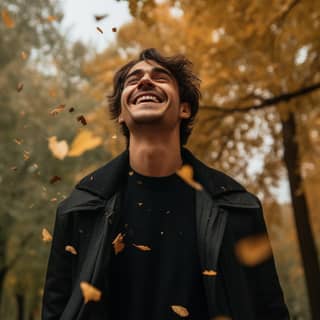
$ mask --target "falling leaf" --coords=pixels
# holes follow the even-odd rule
[[[104,14],[102,15],[94,15],[94,17],[96,21],[100,21],[106,18],[107,16],[108,18],[108,14]]]
[[[201,185],[193,179],[193,168],[189,165],[183,165],[176,173],[189,185],[197,190],[201,190],[203,189]]]
[[[143,245],[132,244],[133,246],[142,251],[151,251],[151,248],[149,246]]]
[[[69,151],[68,156],[72,157],[76,157],[82,155],[84,152],[95,148],[102,144],[102,138],[94,135],[91,131],[86,129],[82,129],[77,135],[74,139],[70,147]]]
[[[20,56],[22,60],[26,60],[27,59],[27,55],[25,51],[21,51]]]
[[[49,114],[54,116],[56,115],[63,111],[65,108],[65,104],[61,104],[57,106],[56,107],[48,113],[51,113]]]
[[[16,144],[21,145],[21,143],[24,141],[21,139],[15,138],[14,141]]]
[[[172,305],[171,308],[173,311],[181,317],[187,317],[189,316],[189,312],[188,311],[185,307],[178,305]]]
[[[112,27],[112,32],[117,32],[117,28],[116,27]]]
[[[81,115],[77,117],[77,121],[81,122],[83,126],[84,124],[84,126],[87,125],[87,122],[84,116],[82,115]]]
[[[204,275],[209,276],[216,276],[217,274],[217,272],[213,270],[205,270],[201,273]]]
[[[52,22],[59,20],[58,19],[58,17],[50,15],[47,17],[47,21]]]
[[[53,156],[57,158],[58,159],[62,160],[67,156],[69,149],[69,147],[67,141],[63,140],[59,141],[58,142],[56,136],[53,136],[48,138],[48,147],[51,152],[52,152]]]
[[[12,166],[10,169],[13,171],[17,171],[17,167],[16,166]]]
[[[50,202],[57,202],[59,200],[55,197],[53,198],[52,199],[51,197]]]
[[[254,266],[264,261],[269,258],[272,254],[272,250],[268,238],[266,234],[259,234],[261,235],[250,236],[242,239],[238,241],[235,247],[235,252],[240,262],[246,265],[250,266]]]
[[[76,250],[73,246],[69,245],[65,246],[65,251],[69,252],[74,255],[77,255],[77,251]]]
[[[80,287],[84,298],[84,302],[85,304],[90,301],[99,301],[101,298],[101,291],[96,288],[90,284],[82,281],[81,283],[80,281]]]
[[[21,82],[19,83],[18,84],[16,88],[17,92],[21,92],[24,86],[25,85]]]
[[[4,23],[7,28],[13,28],[15,26],[15,22],[14,21],[11,17],[8,11],[9,10],[4,9],[3,8],[1,12],[2,18],[2,19]]]
[[[115,255],[116,255],[124,250],[125,246],[125,243],[123,241],[124,237],[125,236],[120,233],[119,233],[113,241],[112,243],[114,248]]]
[[[43,228],[42,231],[42,241],[45,242],[51,242],[52,240],[52,236],[49,231],[45,228]]]
[[[56,176],[51,177],[49,182],[51,183],[49,184],[53,184],[61,180],[61,177],[54,175]]]
[[[24,160],[28,160],[30,157],[30,152],[26,151],[24,151],[23,158],[24,156]]]
[[[72,107],[70,108],[69,109],[68,111],[71,113],[74,112],[75,109]]]
[[[99,27],[96,27],[97,30],[102,34],[103,34],[103,30]]]

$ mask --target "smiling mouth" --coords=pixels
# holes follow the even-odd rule
[[[133,101],[133,105],[134,103],[135,105],[141,103],[149,102],[160,103],[164,101],[155,95],[146,94],[138,97]]]

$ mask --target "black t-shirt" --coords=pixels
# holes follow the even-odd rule
[[[120,225],[118,231],[124,235],[125,249],[112,257],[110,297],[111,297],[111,320],[167,320],[182,319],[172,310],[171,306],[180,306],[188,309],[189,315],[183,319],[202,320],[209,320],[196,241],[195,202],[195,191],[175,174],[165,177],[146,177],[130,170],[125,191]]]

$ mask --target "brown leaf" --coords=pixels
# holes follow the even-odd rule
[[[96,288],[90,284],[86,282],[82,281],[81,283],[80,281],[80,287],[84,298],[84,302],[85,304],[89,302],[90,301],[99,301],[101,298],[101,291]]]
[[[27,55],[25,51],[21,51],[20,56],[22,60],[26,60],[28,56]]]
[[[125,236],[120,233],[119,233],[113,241],[112,243],[114,248],[115,254],[116,255],[124,250],[125,246],[125,243],[123,241],[124,237]]]
[[[100,21],[106,18],[107,16],[108,18],[108,14],[104,14],[102,15],[94,15],[94,17],[96,21]]]
[[[65,108],[65,104],[61,104],[57,106],[56,107],[48,113],[51,113],[49,114],[54,116],[56,115],[63,111]]]
[[[15,22],[14,21],[11,17],[8,11],[9,10],[4,9],[3,8],[1,12],[2,18],[2,19],[4,23],[7,28],[13,28],[15,26]]]
[[[65,251],[69,252],[74,255],[77,255],[78,254],[76,250],[73,246],[69,245],[65,246]]]
[[[16,144],[21,145],[21,143],[24,141],[22,139],[16,138],[15,137],[14,141]]]
[[[216,276],[217,274],[217,272],[213,270],[205,270],[201,273],[204,275],[209,276]]]
[[[201,185],[193,179],[193,168],[189,165],[183,165],[176,173],[189,185],[197,190],[201,190],[203,189]]]
[[[81,115],[77,117],[77,121],[81,122],[83,126],[84,124],[84,126],[87,125],[87,122],[84,116],[82,115]]]
[[[171,308],[173,311],[181,317],[187,317],[189,316],[189,312],[188,311],[185,307],[178,305],[172,305]]]
[[[98,31],[102,34],[103,34],[103,30],[99,27],[96,27],[97,31]]]
[[[142,251],[151,251],[151,248],[149,246],[143,245],[132,244],[133,246]]]
[[[269,258],[272,254],[272,250],[268,238],[266,234],[259,234],[261,235],[250,236],[242,239],[237,242],[235,246],[235,253],[241,263],[250,266],[254,266],[261,263]]]
[[[19,83],[18,84],[16,88],[17,92],[21,92],[24,86],[25,85],[21,82]]]
[[[51,152],[52,152],[53,156],[60,160],[63,160],[67,155],[69,151],[69,147],[67,141],[63,140],[59,141],[58,142],[56,136],[53,136],[48,138],[48,147]]]
[[[45,228],[43,228],[42,231],[42,241],[45,242],[51,242],[52,240],[52,236],[49,231]]]
[[[49,184],[53,184],[61,180],[61,177],[60,177],[56,175],[51,177],[49,182],[51,183]]]
[[[116,27],[112,27],[112,32],[117,32],[117,28]]]
[[[24,151],[23,158],[24,156],[24,160],[28,160],[30,157],[30,152],[26,151]]]

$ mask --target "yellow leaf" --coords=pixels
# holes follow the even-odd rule
[[[203,189],[201,185],[193,179],[193,168],[189,165],[183,165],[176,173],[189,185],[197,190],[201,190]]]
[[[204,275],[209,276],[216,276],[217,274],[217,272],[213,270],[205,270],[201,273]]]
[[[2,19],[4,23],[7,28],[13,28],[15,26],[15,22],[14,21],[11,17],[8,11],[9,10],[4,9],[3,8],[1,12],[2,18]]]
[[[252,266],[259,264],[268,259],[272,254],[272,250],[268,238],[266,234],[259,234],[261,235],[250,236],[242,239],[238,241],[235,247],[235,251],[236,255],[241,263],[245,265]]]
[[[45,242],[51,242],[52,240],[52,236],[49,231],[45,228],[43,228],[42,231],[42,241]]]
[[[65,246],[65,251],[69,252],[74,255],[77,255],[77,251],[76,250],[73,246],[69,245]]]
[[[189,312],[188,311],[185,307],[178,305],[172,305],[171,308],[173,311],[181,317],[187,317],[189,316]]]
[[[149,246],[143,245],[132,244],[132,245],[142,251],[151,251],[151,248]]]
[[[88,283],[83,281],[81,282],[80,283],[80,287],[84,298],[84,302],[85,304],[90,301],[99,301],[101,298],[101,291],[96,288]]]
[[[82,155],[85,151],[93,149],[97,147],[102,144],[102,138],[97,136],[94,136],[92,132],[91,131],[86,129],[82,129],[77,135],[73,141],[68,154],[69,157],[76,157]]]
[[[123,241],[124,237],[125,236],[120,233],[119,233],[113,241],[112,243],[114,248],[115,254],[116,255],[124,250],[125,246],[125,243]]]
[[[57,158],[58,159],[62,160],[67,156],[69,149],[69,147],[66,141],[65,140],[57,141],[56,135],[48,138],[48,146],[50,151],[52,152],[53,156]]]

